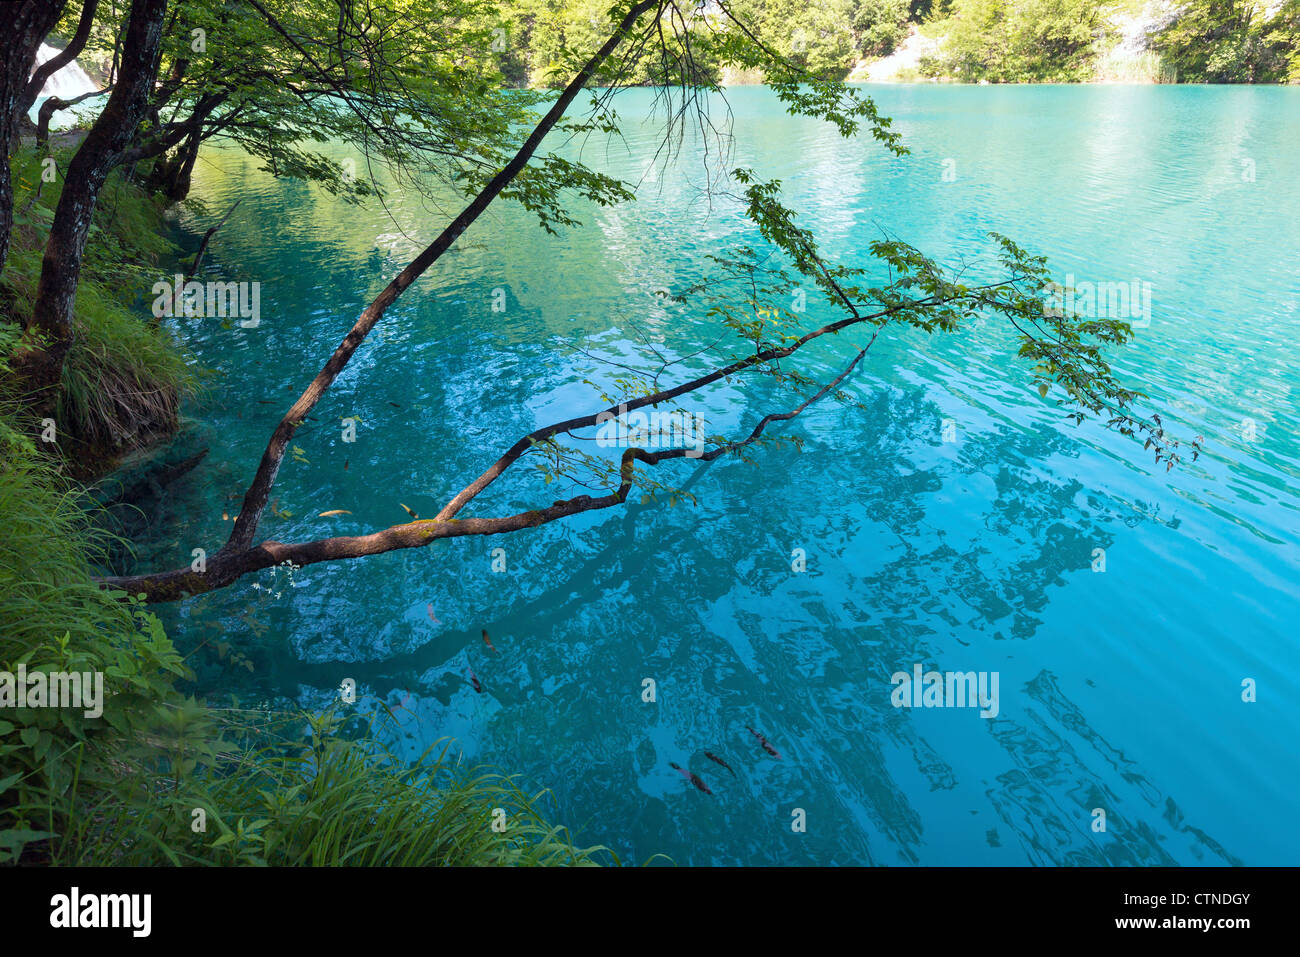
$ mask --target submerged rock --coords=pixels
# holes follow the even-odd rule
[[[160,495],[165,487],[197,466],[208,453],[209,447],[198,424],[191,420],[184,420],[174,435],[153,445],[128,453],[120,462],[115,470],[98,481],[89,492],[98,506],[109,507],[120,504],[136,504]]]

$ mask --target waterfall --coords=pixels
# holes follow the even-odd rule
[[[35,119],[41,102],[52,95],[65,100],[70,100],[82,94],[96,90],[97,86],[74,59],[49,77],[43,87],[31,112],[31,116]],[[37,55],[37,65],[42,65],[61,51],[42,42]]]

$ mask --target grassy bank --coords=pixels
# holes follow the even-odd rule
[[[40,158],[29,152],[14,157],[16,234],[0,297],[0,605],[0,863],[241,865],[334,864],[456,865],[587,864],[615,859],[602,849],[581,850],[540,812],[543,795],[527,795],[501,774],[459,767],[435,749],[410,765],[379,747],[372,722],[391,719],[385,713],[364,717],[346,708],[322,715],[291,708],[254,710],[192,698],[184,690],[193,675],[159,622],[142,604],[99,589],[91,578],[108,545],[78,478],[99,473],[123,454],[168,434],[194,378],[169,331],[153,322],[142,294],[178,252],[163,238],[165,205],[117,177],[101,194],[76,303],[77,341],[67,363],[54,431],[26,416],[8,370],[39,276],[43,236],[58,196],[58,182],[42,183]],[[102,714],[83,707],[17,706],[12,677],[24,673],[102,675]]]
[[[164,204],[114,173],[100,197],[89,236],[74,311],[77,339],[67,358],[51,443],[49,430],[44,430],[45,443],[71,474],[88,478],[109,470],[123,454],[155,442],[175,429],[180,402],[196,383],[177,342],[138,305],[161,270],[179,252],[163,235]],[[9,339],[32,311],[41,269],[45,239],[60,192],[60,179],[46,182],[45,154],[24,148],[12,158],[15,189],[13,242],[1,283]],[[12,408],[21,408],[20,398],[0,382],[0,394],[6,394]],[[66,169],[69,156],[54,150],[55,169]],[[27,434],[40,437],[39,423],[26,423]]]

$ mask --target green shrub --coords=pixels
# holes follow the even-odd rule
[[[908,34],[909,0],[856,0],[852,15],[852,26],[858,49],[864,56],[884,56],[890,54]]]
[[[939,54],[922,62],[922,71],[930,75],[948,75],[962,81],[1019,82],[1072,82],[1090,79],[1096,44],[1106,33],[1106,25],[1095,0],[954,0],[951,17],[936,26],[947,39]]]
[[[758,37],[789,60],[817,77],[841,80],[848,74],[855,56],[855,41],[852,28],[853,10],[850,0],[829,0],[819,3],[807,3],[800,0],[737,0],[732,6],[736,16],[753,29]]]
[[[103,715],[91,719],[75,708],[0,708],[0,862],[19,859],[28,845],[40,842],[34,856],[57,860],[66,855],[69,835],[78,830],[77,809],[87,794],[115,788],[124,767],[132,763],[132,743],[148,739],[156,730],[164,706],[178,699],[173,683],[186,670],[157,620],[140,606],[122,602],[92,584],[88,556],[96,542],[72,490],[62,488],[50,469],[10,445],[0,475],[0,520],[7,533],[0,537],[0,671],[15,673],[21,664],[30,672],[103,672],[104,680]]]
[[[1267,83],[1300,81],[1300,0],[1289,0],[1271,18],[1265,19],[1265,5],[1250,0],[1190,0],[1179,19],[1156,38],[1155,47],[1177,73],[1181,82],[1234,83]]]

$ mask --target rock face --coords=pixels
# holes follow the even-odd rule
[[[1112,10],[1108,17],[1111,28],[1118,36],[1118,42],[1097,59],[1096,79],[1102,82],[1172,82],[1175,78],[1162,69],[1159,56],[1152,50],[1153,38],[1177,20],[1181,13],[1182,4],[1173,0],[1149,0],[1136,14],[1120,10]]]
[[[920,61],[923,57],[935,55],[942,43],[942,39],[923,36],[915,25],[910,25],[908,36],[889,56],[870,62],[864,61],[857,63],[847,79],[854,82],[900,82],[900,74],[906,73],[906,80],[915,80]]]

